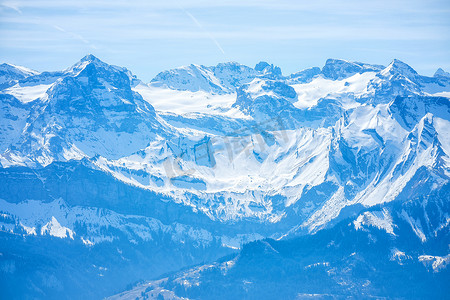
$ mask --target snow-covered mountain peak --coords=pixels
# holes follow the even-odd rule
[[[282,75],[281,68],[272,64],[270,64],[264,61],[262,61],[257,64],[256,65],[254,69],[258,72],[263,76],[274,79],[277,78],[282,77]]]
[[[110,72],[126,72],[127,70],[126,68],[110,65],[104,62],[93,55],[89,54],[85,56],[72,66],[63,71],[66,72],[64,73],[71,75],[76,75],[78,74],[87,68],[90,70],[95,69],[93,68],[107,70]]]
[[[426,95],[429,94],[439,96],[444,96],[450,89],[450,79],[443,77],[429,77],[420,75],[411,67],[407,64],[395,58],[388,66],[376,74],[376,78],[370,81],[367,87],[368,94],[364,97],[373,102],[381,103],[382,102],[387,103],[393,100],[398,96]]]
[[[0,64],[0,72],[4,72],[11,71],[16,73],[20,73],[26,76],[36,75],[40,73],[39,72],[25,67],[12,64],[8,63],[2,63],[4,64]]]
[[[253,68],[234,62],[220,63],[215,66],[191,65],[161,72],[155,78],[151,80],[150,84],[157,87],[163,87],[176,90],[189,91],[194,92],[203,91],[218,94],[234,93],[241,85],[248,83],[257,77],[262,77],[272,79],[282,79],[282,74],[280,68],[266,62],[260,62]]]
[[[67,114],[66,109],[80,113],[89,111],[93,114],[96,110],[99,116],[104,115],[99,111],[114,110],[132,113],[136,108],[140,112],[154,114],[154,109],[148,103],[144,101],[140,95],[132,91],[130,78],[135,78],[126,68],[118,67],[108,64],[91,55],[87,55],[66,71],[62,77],[56,81],[47,93],[52,103],[58,106],[62,105],[60,113]]]
[[[9,85],[10,86],[14,84],[19,80],[35,75],[39,74],[39,72],[32,70],[28,68],[7,63],[4,63],[0,65],[0,87],[5,85]]]
[[[201,90],[210,92],[215,91],[222,91],[223,89],[219,81],[211,70],[204,66],[192,64],[191,65],[161,72],[153,79],[151,80],[150,84],[161,87],[166,87],[178,90],[188,90],[194,92]]]
[[[92,54],[87,54],[74,64],[70,67],[68,69],[72,68],[75,66],[83,65],[91,63],[102,64],[102,65],[107,64]]]
[[[64,72],[46,89],[41,100],[34,103],[33,110],[29,112],[29,116],[21,120],[20,126],[25,126],[21,131],[21,138],[14,147],[27,154],[27,159],[46,165],[56,160],[80,159],[84,157],[92,157],[96,155],[111,157],[119,157],[130,154],[143,148],[160,133],[162,125],[159,120],[153,107],[131,88],[130,73],[127,69],[108,65],[90,54]],[[30,86],[32,90],[37,86]]]
[[[418,74],[414,69],[407,64],[397,59],[394,59],[385,69],[380,72],[380,74],[384,76],[395,75],[402,75],[406,77],[411,80],[415,78]]]
[[[191,64],[191,65],[161,72],[153,79],[151,80],[150,84],[157,87],[164,87],[176,90],[190,91],[193,92],[203,91],[218,94],[232,93],[241,85],[249,82],[259,74],[259,73],[250,67],[233,62],[229,62],[227,63],[221,63],[216,66],[207,67],[207,66]]]
[[[347,78],[354,75],[358,73],[380,71],[384,66],[366,64],[358,62],[352,62],[340,59],[328,59],[325,64],[325,65],[322,69],[322,74],[327,78],[335,80],[339,80]]]
[[[82,58],[77,62],[73,65],[65,70],[67,73],[72,72],[70,73],[75,73],[79,72],[85,68],[88,65],[92,63],[97,65],[101,65],[105,66],[106,64],[102,61],[91,54],[88,54]]]
[[[81,62],[96,62],[103,63],[102,61],[92,54],[88,54],[84,56],[80,61]]]

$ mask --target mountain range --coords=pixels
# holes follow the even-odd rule
[[[287,76],[274,64],[260,62],[254,68],[232,62],[212,66],[192,65],[162,72],[146,84],[126,68],[110,65],[90,54],[69,68],[54,72],[39,72],[5,63],[0,66],[0,289],[4,298],[137,298],[192,299],[231,298],[345,298],[352,297],[445,298],[448,293],[449,264],[450,74],[439,68],[433,77],[422,76],[406,63],[395,59],[386,66],[328,58],[323,68],[313,67]]]

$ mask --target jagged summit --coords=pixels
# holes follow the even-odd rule
[[[256,64],[254,69],[258,72],[260,72],[262,76],[273,78],[281,77],[282,75],[281,68],[272,64],[270,64],[264,61],[262,61],[257,64]]]
[[[327,78],[337,80],[346,78],[358,73],[369,72],[377,72],[384,68],[383,66],[377,65],[366,64],[358,62],[352,62],[340,59],[328,59],[325,64],[325,65],[322,69],[322,74]]]
[[[411,79],[415,78],[418,74],[412,67],[405,63],[397,59],[393,59],[393,60],[385,69],[381,71],[381,74],[385,75],[389,74],[393,75],[400,74],[406,77]]]
[[[87,54],[87,55],[83,57],[80,61],[83,62],[87,61],[92,62],[96,61],[101,62],[101,60],[92,54]]]
[[[71,67],[72,69],[75,65],[76,66],[84,65],[92,63],[99,65],[107,65],[107,64],[95,56],[91,54],[87,54],[87,55],[83,57]]]
[[[450,78],[450,73],[445,71],[441,68],[437,68],[439,69],[435,72],[434,77],[445,77]]]
[[[82,58],[76,63],[70,67],[63,71],[67,72],[65,73],[70,73],[75,74],[80,72],[89,66],[92,66],[96,68],[103,69],[107,69],[111,71],[121,71],[126,72],[127,70],[126,68],[115,66],[104,62],[90,53]]]
[[[265,69],[270,67],[271,65],[268,63],[264,61],[260,61],[260,62],[256,64],[254,69],[257,71],[263,71]]]

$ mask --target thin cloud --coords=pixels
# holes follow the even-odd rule
[[[197,26],[198,27],[206,33],[210,39],[217,47],[222,53],[224,56],[225,54],[225,52],[221,46],[216,39],[212,36],[210,32],[205,29],[202,25],[191,13],[186,10],[182,8],[181,8],[182,10]]]
[[[5,8],[14,10],[15,11],[20,14],[22,14],[22,12],[20,8],[19,7],[18,3],[14,2],[2,2],[0,5],[0,6]]]
[[[97,47],[91,43],[91,42],[80,35],[66,30],[61,27],[56,25],[52,25],[53,28],[61,32],[66,34],[72,38],[76,40],[78,40],[89,46],[94,49],[97,49]]]
[[[401,0],[393,1],[389,0],[371,1],[350,0],[344,1],[327,0],[307,1],[277,0],[279,1],[263,0],[249,0],[245,1],[239,0],[215,1],[193,0],[183,1],[183,7],[189,9],[228,8],[237,8],[262,9],[274,11],[329,12],[342,15],[360,15],[384,13],[387,11],[394,11],[406,13],[436,13],[447,14],[450,10],[450,2],[447,0],[431,0],[427,1],[419,0]],[[48,0],[18,0],[14,1],[4,1],[5,4],[15,8],[65,9],[69,10],[114,9],[132,8],[161,10],[176,9],[178,5],[179,0],[153,1],[139,0],[131,1],[123,0],[119,1],[95,0],[60,1]]]

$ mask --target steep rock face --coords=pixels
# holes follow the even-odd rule
[[[446,120],[450,120],[450,102],[449,98],[441,97],[414,96],[408,97],[403,97],[399,96],[390,104],[389,109],[400,125],[404,126],[407,129],[411,130],[427,113],[431,113],[432,115]]]
[[[19,141],[21,133],[24,128],[31,109],[32,105],[20,102],[19,100],[11,95],[5,94],[0,94],[0,152],[4,152],[10,145]]]

